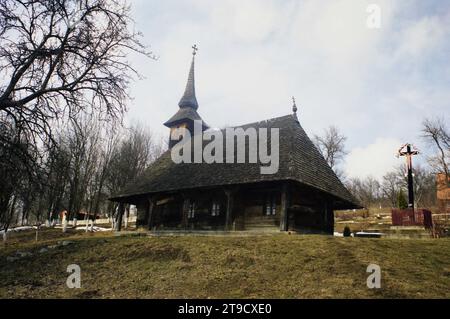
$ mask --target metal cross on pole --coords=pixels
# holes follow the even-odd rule
[[[195,44],[192,46],[193,52],[192,54],[195,56],[198,50],[198,48],[196,44]]]
[[[297,108],[295,97],[294,96],[292,97],[293,105],[292,109],[294,114],[296,114],[298,109]]]
[[[405,156],[406,158],[407,167],[408,171],[407,173],[408,191],[408,208],[410,208],[414,211],[414,192],[413,183],[412,162],[412,156],[420,154],[419,153],[419,151],[412,145],[407,143],[400,148],[398,152],[399,157],[400,156]]]

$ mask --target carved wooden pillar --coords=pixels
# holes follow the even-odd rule
[[[187,229],[188,225],[188,214],[190,202],[189,196],[187,194],[183,194],[183,201],[181,215],[182,213],[182,224],[184,229]]]
[[[234,204],[234,192],[231,190],[225,190],[225,192],[227,199],[227,203],[225,221],[225,230],[229,231],[231,228],[232,217]]]
[[[151,230],[154,225],[154,213],[156,204],[155,199],[156,198],[150,198],[148,201],[148,229]]]
[[[288,229],[288,209],[290,205],[289,202],[289,191],[288,184],[284,183],[281,188],[281,199],[280,220],[280,231],[287,231]]]
[[[334,234],[334,220],[333,201],[331,200],[327,200],[326,203],[326,210],[325,215],[326,217],[325,222],[326,226],[326,230],[328,234]]]
[[[121,231],[123,216],[125,209],[125,204],[122,202],[120,202],[118,208],[116,223],[115,228],[116,231]]]

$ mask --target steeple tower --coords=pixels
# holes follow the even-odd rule
[[[190,107],[196,110],[198,109],[198,104],[195,93],[195,76],[194,72],[195,64],[195,58],[196,52],[198,49],[196,45],[195,45],[191,48],[193,48],[193,55],[190,69],[186,86],[185,91],[183,95],[178,104],[180,108]]]
[[[183,127],[188,129],[193,136],[194,132],[194,121],[202,121],[202,129],[205,130],[208,128],[207,124],[203,122],[203,121],[199,114],[197,113],[198,105],[195,92],[195,58],[198,49],[196,45],[192,46],[193,50],[192,56],[193,55],[189,73],[187,82],[185,90],[183,95],[178,104],[179,108],[176,114],[171,117],[164,125],[170,128],[172,134],[172,130],[174,129]],[[178,142],[178,140],[169,139],[169,149]]]

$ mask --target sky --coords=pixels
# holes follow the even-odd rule
[[[404,162],[395,156],[400,146],[409,141],[425,152],[428,152],[420,131],[424,117],[442,117],[449,123],[450,115],[450,1],[392,0],[375,1],[353,0],[308,1],[233,0],[130,0],[137,28],[143,35],[142,42],[148,46],[159,59],[153,60],[137,55],[130,56],[130,62],[144,78],[131,83],[130,92],[133,97],[126,119],[128,123],[139,122],[147,126],[157,135],[168,138],[168,129],[162,124],[178,110],[178,103],[184,91],[190,65],[193,43],[199,47],[195,68],[196,92],[200,116],[212,127],[238,125],[286,115],[292,112],[292,96],[296,97],[299,122],[311,138],[313,134],[321,134],[325,128],[334,125],[347,137],[346,146],[348,153],[341,167],[348,177],[381,177],[388,171]],[[379,28],[369,23],[379,11]],[[425,154],[416,160],[425,163]]]

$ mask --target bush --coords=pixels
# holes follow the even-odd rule
[[[350,237],[351,235],[351,231],[349,227],[350,226],[345,226],[344,230],[343,231],[343,236],[346,237]]]
[[[401,209],[407,209],[408,207],[408,202],[407,200],[404,192],[401,188],[398,194],[398,208]]]

